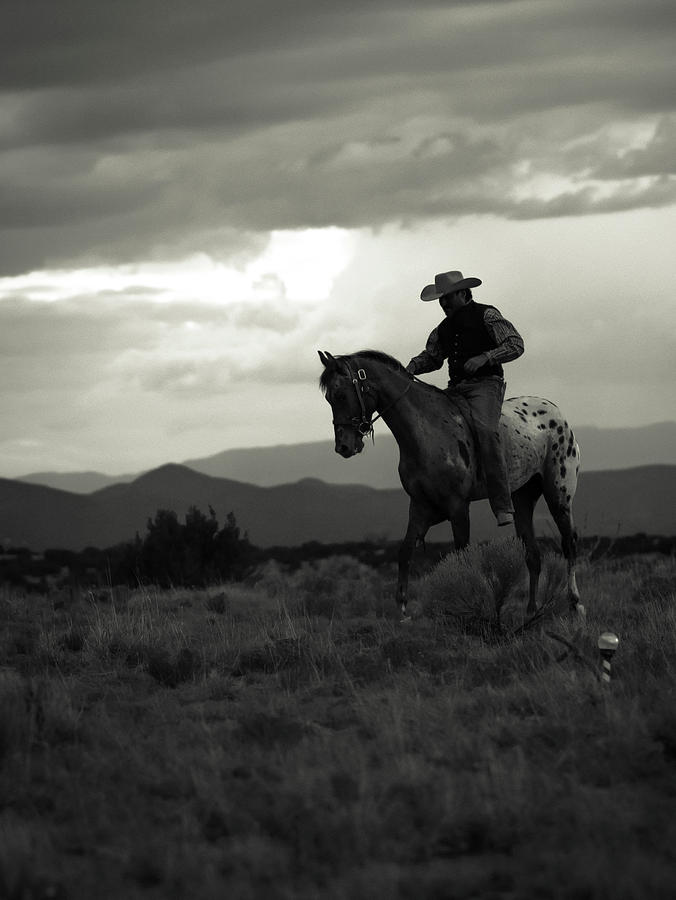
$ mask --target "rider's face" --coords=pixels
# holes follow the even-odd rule
[[[461,290],[442,295],[439,299],[439,303],[446,316],[450,316],[460,308],[465,305],[465,290]]]

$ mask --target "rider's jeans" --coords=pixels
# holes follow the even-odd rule
[[[496,517],[499,512],[513,512],[508,476],[499,430],[499,423],[505,391],[505,381],[497,375],[480,378],[468,378],[447,389],[448,395],[460,394],[470,405],[477,434],[480,456],[491,508]]]

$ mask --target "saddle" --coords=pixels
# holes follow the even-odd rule
[[[441,389],[443,393],[454,408],[455,412],[462,417],[472,437],[474,444],[474,461],[476,468],[476,474],[477,480],[483,479],[483,468],[481,454],[479,451],[480,441],[479,433],[474,418],[471,406],[464,396],[451,388]]]
[[[452,388],[442,389],[442,393],[446,396],[449,401],[455,408],[457,413],[462,416],[472,435],[477,445],[479,438],[471,406],[464,396],[456,391]]]

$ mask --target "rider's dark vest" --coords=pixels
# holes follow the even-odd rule
[[[494,349],[496,345],[485,326],[484,317],[486,309],[495,308],[471,300],[467,305],[456,311],[452,317],[444,319],[437,329],[443,356],[448,358],[449,381],[452,385],[468,377],[479,378],[492,375],[503,376],[503,367],[499,364],[487,364],[478,369],[471,377],[464,372],[464,364],[470,358],[488,350]]]

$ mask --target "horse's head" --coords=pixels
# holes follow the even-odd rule
[[[364,437],[372,432],[371,419],[375,410],[375,399],[370,395],[364,371],[349,357],[334,357],[329,353],[318,351],[324,370],[320,379],[320,385],[332,409],[335,440],[335,451],[345,458],[349,458],[361,452],[364,445]]]

